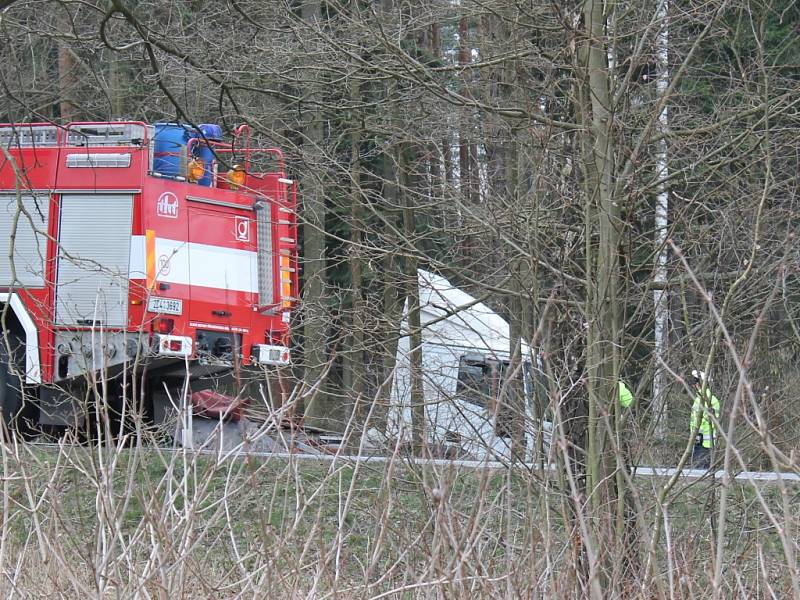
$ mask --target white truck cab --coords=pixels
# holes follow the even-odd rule
[[[422,330],[422,370],[425,423],[424,428],[425,442],[433,453],[483,460],[511,459],[512,432],[522,430],[525,442],[525,460],[534,459],[537,435],[542,436],[545,451],[549,443],[550,424],[536,417],[534,399],[536,378],[542,375],[530,346],[522,342],[522,365],[510,373],[510,348],[509,325],[500,315],[462,290],[452,286],[448,279],[421,269],[418,273],[420,296],[420,318]],[[412,427],[410,352],[407,318],[407,301],[402,322],[387,424],[387,438],[410,442]],[[511,380],[521,380],[524,402],[523,414],[511,401]]]

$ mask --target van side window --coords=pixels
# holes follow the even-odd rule
[[[484,361],[471,359],[465,356],[461,356],[459,363],[458,377],[456,389],[456,395],[463,400],[482,407],[486,407],[490,399],[492,390],[491,371],[491,366]]]

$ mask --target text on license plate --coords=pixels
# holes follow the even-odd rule
[[[165,314],[178,315],[182,314],[182,299],[174,299],[158,297],[151,297],[148,301],[147,311],[151,312]]]

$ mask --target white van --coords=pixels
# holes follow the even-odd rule
[[[510,345],[509,325],[500,315],[439,275],[420,270],[418,274],[420,293],[420,318],[422,329],[422,372],[425,407],[425,440],[431,452],[474,459],[509,459],[511,452],[511,433],[522,424],[524,428],[526,461],[533,458],[537,435],[543,435],[545,451],[549,445],[550,423],[535,418],[534,405],[535,374],[540,373],[528,344],[522,343],[522,367],[509,374]],[[410,339],[408,334],[406,301],[402,323],[387,423],[388,439],[410,443],[412,420],[411,414]],[[523,379],[525,416],[513,409],[510,402],[509,375]]]

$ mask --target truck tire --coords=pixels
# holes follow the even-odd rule
[[[14,426],[14,421],[20,410],[21,406],[21,383],[19,378],[12,372],[11,363],[9,357],[5,339],[0,338],[0,406],[2,410],[3,440],[10,439],[10,433]]]
[[[0,411],[2,415],[2,440],[10,440],[13,432],[25,438],[31,437],[34,432],[31,419],[34,408],[32,402],[25,402],[25,396],[23,392],[23,384],[19,376],[20,369],[14,367],[13,358],[9,356],[5,338],[0,335]],[[12,337],[12,348],[16,341]]]

